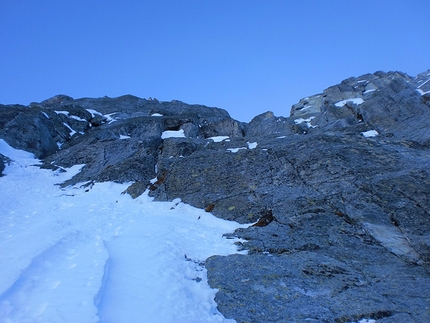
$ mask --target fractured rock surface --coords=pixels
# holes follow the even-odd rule
[[[189,105],[179,101],[164,102],[142,99],[128,95],[117,98],[75,99],[62,95],[26,107],[17,105],[0,105],[0,137],[14,147],[30,151],[43,160],[42,167],[53,168],[84,164],[82,171],[63,185],[99,181],[132,182],[126,192],[136,198],[148,188],[157,201],[179,199],[222,218],[251,224],[246,228],[225,235],[243,238],[238,248],[248,250],[249,255],[213,256],[206,261],[210,286],[219,289],[216,299],[221,313],[240,322],[352,322],[370,318],[378,322],[430,322],[430,170],[430,70],[413,78],[401,72],[379,72],[345,80],[321,93],[301,100],[293,106],[289,117],[278,117],[269,111],[257,116],[248,124],[231,118],[225,110],[197,105]]]

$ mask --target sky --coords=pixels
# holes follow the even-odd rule
[[[360,1],[338,0],[269,0],[156,0],[77,0],[69,1],[47,0],[0,0],[0,104],[7,104],[39,102],[58,94],[65,94],[74,98],[133,95],[143,98],[156,98],[161,101],[179,100],[191,104],[199,104],[226,109],[236,120],[248,122],[255,116],[270,110],[278,116],[289,116],[291,106],[304,97],[319,93],[349,77],[380,71],[401,71],[413,76],[430,68],[430,2],[426,0],[364,0]]]

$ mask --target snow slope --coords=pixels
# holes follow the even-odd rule
[[[31,154],[11,148],[0,139],[0,153],[14,160],[5,170],[5,176],[0,177],[0,297],[0,323],[59,322],[118,322],[235,322],[224,318],[217,310],[214,298],[216,291],[208,287],[203,260],[214,254],[225,255],[237,252],[235,241],[222,238],[223,233],[231,232],[242,225],[216,218],[210,214],[177,201],[169,202],[153,202],[146,194],[134,200],[127,194],[121,194],[128,184],[102,183],[61,188],[57,185],[75,174],[82,166],[75,166],[65,172],[42,170],[34,166],[38,162]]]

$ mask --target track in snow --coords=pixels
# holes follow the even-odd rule
[[[226,319],[217,311],[214,299],[216,291],[208,287],[205,268],[201,263],[208,257],[215,254],[225,255],[238,252],[233,241],[222,238],[223,234],[241,226],[236,223],[217,219],[210,214],[177,201],[169,202],[153,202],[148,196],[144,195],[135,200],[121,193],[126,188],[127,184],[102,183],[94,185],[89,191],[79,185],[62,189],[55,185],[69,178],[79,171],[79,165],[64,173],[54,172],[31,166],[37,163],[31,154],[10,148],[4,141],[0,139],[0,152],[14,160],[5,170],[6,176],[0,178],[0,192],[3,201],[0,207],[0,322],[81,322],[176,322],[233,322]]]

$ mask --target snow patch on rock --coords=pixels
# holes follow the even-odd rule
[[[171,138],[185,138],[184,130],[182,129],[178,130],[167,130],[162,133],[161,137],[162,139]]]
[[[245,147],[242,147],[238,148],[228,148],[227,150],[233,153],[237,153],[239,150],[248,149]]]
[[[294,122],[296,124],[306,123],[307,127],[310,128],[314,128],[318,126],[316,125],[312,125],[311,122],[315,117],[313,116],[306,119],[302,118],[295,119]]]
[[[352,98],[350,99],[346,99],[341,101],[334,104],[337,107],[342,107],[349,102],[354,103],[352,104],[359,105],[361,104],[365,101],[361,98]]]
[[[379,135],[379,133],[375,130],[370,130],[368,131],[360,133],[363,135],[363,136],[367,138],[368,137],[374,137]]]
[[[225,140],[229,139],[229,136],[216,136],[212,137],[206,138],[212,140],[215,142],[221,142]]]

